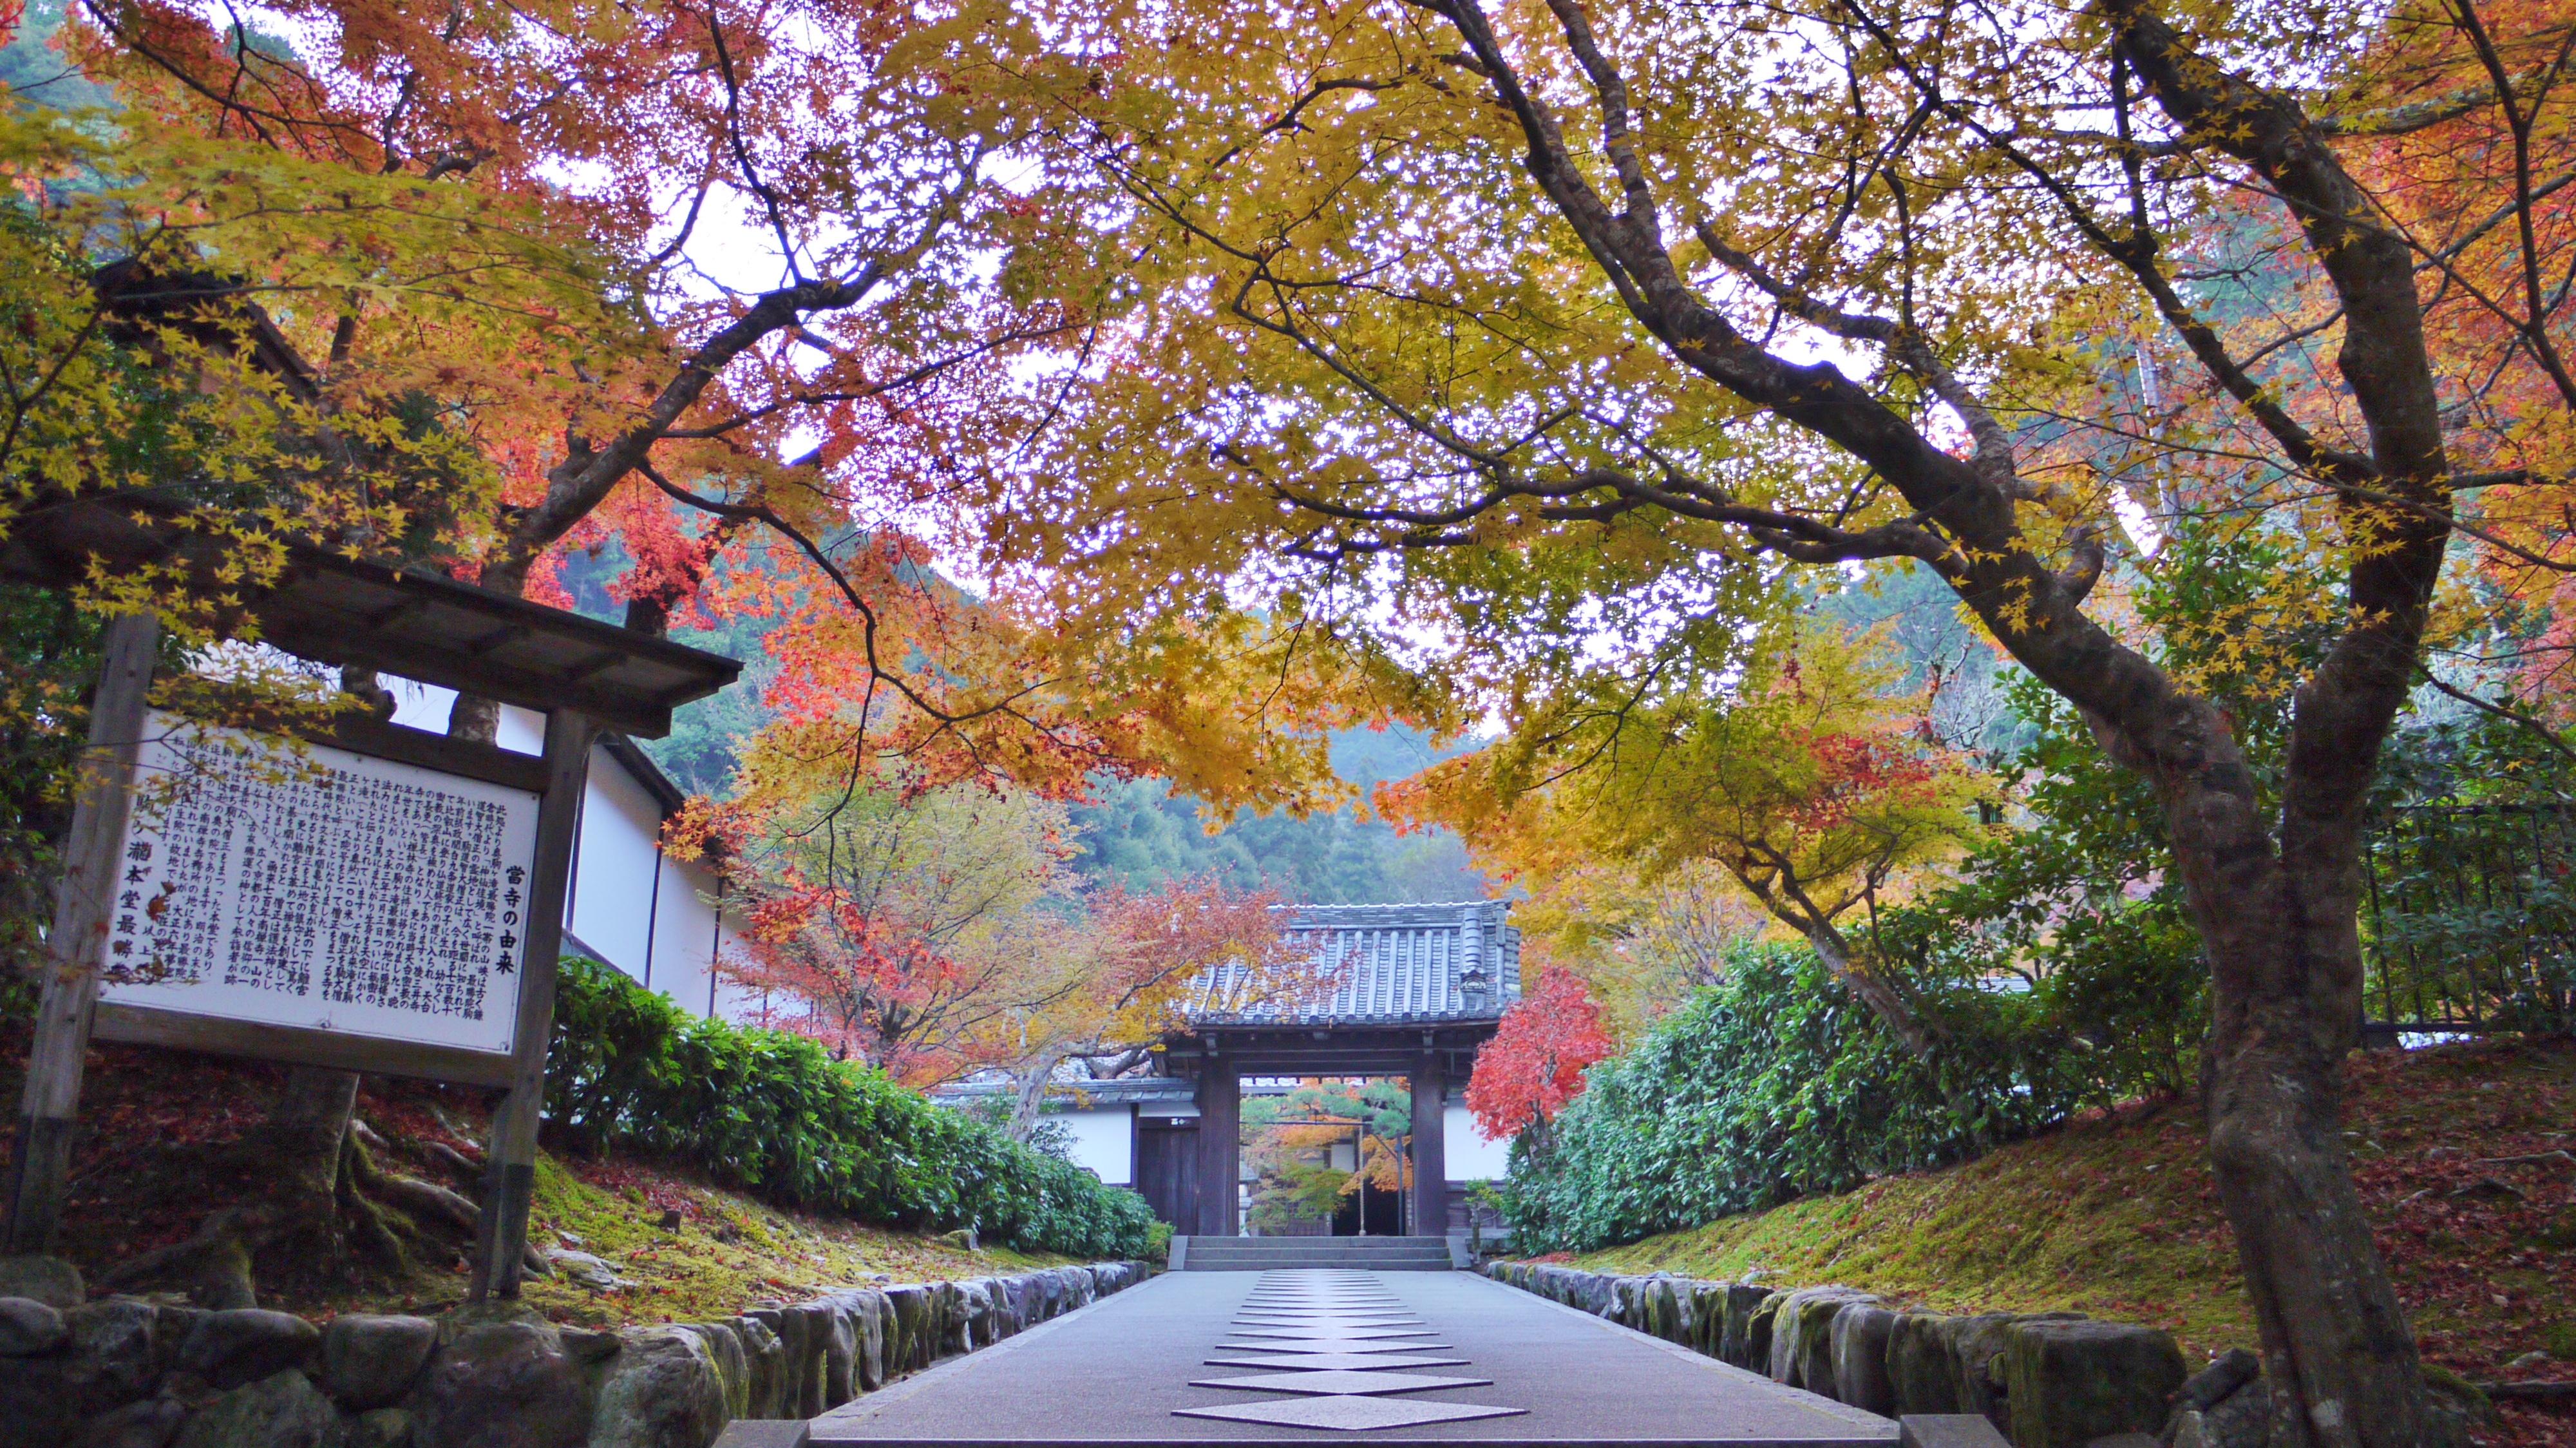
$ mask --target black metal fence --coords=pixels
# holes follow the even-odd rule
[[[2365,951],[2365,1031],[2375,1035],[2421,1031],[2576,1031],[2576,872],[2576,806],[2553,804],[2421,804],[2390,809],[2379,817],[2368,847],[2368,887],[2361,924]]]

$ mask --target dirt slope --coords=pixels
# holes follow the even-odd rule
[[[2225,1223],[2202,1155],[2200,1114],[2188,1103],[2165,1103],[2082,1121],[1953,1170],[1881,1179],[1849,1194],[1809,1200],[1575,1259],[1578,1266],[1741,1280],[1754,1270],[1792,1284],[1834,1281],[1943,1311],[2067,1309],[2170,1327],[2194,1357],[2256,1340]],[[2484,1044],[2357,1056],[2349,1068],[2348,1143],[2360,1187],[2429,1360],[2475,1380],[2576,1379],[2576,1043]],[[2576,1445],[2576,1416],[2512,1409],[2509,1441]]]
[[[646,1162],[549,1154],[540,1159],[530,1238],[541,1249],[580,1251],[601,1260],[529,1280],[525,1297],[557,1319],[595,1326],[729,1316],[757,1299],[796,1296],[803,1288],[851,1284],[881,1273],[900,1280],[976,1277],[1062,1261],[990,1248],[971,1253],[950,1242],[777,1207]],[[257,1195],[259,1165],[231,1149],[260,1127],[283,1079],[284,1068],[141,1048],[101,1047],[91,1053],[61,1250],[96,1284],[116,1265],[189,1237],[212,1211]],[[474,1197],[486,1118],[482,1093],[369,1078],[360,1094],[361,1139],[378,1168]],[[353,1310],[433,1311],[461,1300],[466,1289],[465,1232],[459,1229],[429,1243],[413,1242],[403,1272],[359,1251],[336,1282],[260,1277],[259,1304],[323,1316]],[[15,1101],[27,1043],[19,1022],[0,1028],[0,1091]]]

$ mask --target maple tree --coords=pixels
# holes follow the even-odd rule
[[[208,11],[152,0],[77,6],[49,39],[64,75],[0,97],[0,160],[11,176],[0,400],[0,534],[17,556],[73,559],[64,589],[84,610],[158,612],[188,647],[257,633],[238,605],[273,580],[292,541],[449,573],[500,593],[568,604],[559,570],[574,551],[609,559],[628,625],[656,633],[709,611],[768,620],[778,737],[752,782],[774,816],[802,807],[837,779],[984,780],[1067,798],[1094,772],[1168,753],[1302,801],[1330,779],[1321,741],[1238,727],[1233,651],[1221,636],[1184,628],[1139,643],[1128,689],[1071,694],[1049,638],[939,577],[927,504],[1048,409],[1013,385],[1031,347],[1081,335],[1103,276],[1080,236],[1086,194],[1013,184],[1050,146],[1043,120],[961,77],[948,47],[986,13],[976,0],[895,12],[870,4],[538,6],[425,12],[372,0],[297,0]],[[307,1070],[290,1078],[273,1141],[291,1197],[246,1232],[258,1254],[329,1272],[352,1241],[393,1242],[353,1179],[367,1168],[349,1133],[355,1077]],[[188,548],[83,559],[84,519],[131,513]],[[388,705],[377,679],[345,677],[343,697],[287,679],[286,701],[316,710]],[[463,698],[450,732],[489,741],[498,706]],[[247,1219],[234,1218],[193,1246],[225,1258]],[[21,692],[21,724],[51,730],[46,700]],[[50,98],[104,97],[107,113],[64,113]],[[1167,683],[1194,674],[1219,681],[1195,694]],[[901,930],[869,926],[890,959]]]
[[[1978,831],[1973,803],[1982,782],[1959,755],[1928,739],[1928,699],[1903,692],[1879,638],[1799,620],[1758,641],[1742,672],[1722,689],[1679,689],[1652,703],[1625,705],[1595,698],[1568,697],[1496,746],[1434,769],[1387,797],[1391,805],[1450,822],[1523,876],[1585,878],[1587,861],[1627,867],[1651,879],[1712,865],[1815,950],[1833,979],[1859,999],[1947,1090],[1943,1040],[1847,922],[1901,899],[1912,877],[1960,852]]]
[[[13,556],[69,561],[57,585],[94,613],[158,612],[189,647],[257,634],[239,605],[275,578],[293,541],[446,572],[503,593],[566,602],[553,574],[569,549],[617,552],[629,624],[658,632],[715,580],[795,621],[776,631],[798,725],[867,767],[881,748],[924,777],[1000,776],[1063,792],[1139,738],[1060,705],[1012,621],[940,582],[908,510],[941,485],[946,461],[1021,415],[993,390],[1016,349],[1076,326],[1079,286],[1031,287],[1031,273],[1083,255],[1053,244],[1054,215],[993,184],[992,160],[1029,130],[945,78],[921,38],[955,14],[826,3],[744,8],[559,4],[433,13],[357,0],[200,10],[149,0],[82,5],[51,38],[74,93],[106,97],[107,112],[63,113],[34,84],[0,104],[12,199],[0,235],[15,326],[0,346],[6,417],[0,523]],[[401,1231],[350,1132],[354,1076],[299,1070],[277,1107],[278,1201],[248,1214],[222,1212],[188,1248],[213,1261],[252,1252],[328,1273],[358,1241],[399,1264]],[[85,557],[101,512],[186,546]],[[489,740],[497,706],[459,699],[450,732]],[[290,678],[284,697],[307,708],[353,707]],[[388,699],[371,675],[350,674],[344,692],[382,709]],[[237,711],[239,690],[193,706]]]
[[[744,902],[746,922],[728,978],[765,994],[765,1022],[787,1026],[916,1085],[952,1077],[964,1061],[962,1042],[1008,999],[1015,966],[1041,913],[1064,902],[1067,884],[1064,809],[1041,798],[968,785],[914,791],[891,785],[813,803],[800,817],[761,817],[756,827],[730,837],[729,873]]]
[[[2355,865],[2376,756],[2451,618],[2442,578],[2453,534],[2511,545],[2477,516],[2482,491],[2564,504],[2567,213],[2560,188],[2568,31],[2546,5],[2338,11],[2227,0],[2115,0],[2074,10],[1803,0],[1795,5],[1347,0],[1291,12],[1210,5],[1032,7],[1001,65],[1093,129],[1093,159],[1130,197],[1139,284],[1081,415],[997,496],[1013,522],[996,558],[1097,638],[1210,599],[1258,595],[1287,652],[1411,663],[1426,720],[1452,729],[1490,709],[1515,733],[1563,729],[1560,701],[1642,700],[1742,667],[1759,626],[1805,605],[1794,567],[1905,560],[1942,578],[2000,649],[2080,710],[2106,752],[2151,782],[2212,974],[2209,1147],[2259,1319],[2277,1423],[2291,1443],[2415,1444],[2430,1432],[2415,1345],[2369,1236],[2339,1144],[2335,1063],[2353,1045],[2361,976]],[[2283,770],[2258,778],[2220,707],[2096,592],[2107,575],[2154,566],[2145,492],[2161,505],[2252,520],[2294,542],[2269,584],[2284,633],[2241,644],[2296,682]],[[2441,182],[2394,210],[2370,186],[2394,154]],[[2249,207],[2275,223],[2280,244],[2243,259],[2218,246]],[[2554,588],[2565,560],[2528,547],[2515,555]],[[2511,392],[2529,402],[2500,430],[2479,409]],[[2493,286],[2454,264],[2477,251]]]
[[[2543,4],[2444,2],[2395,14],[2370,38],[2362,72],[2386,86],[2381,105],[2345,126],[2354,173],[2417,258],[2427,351],[2438,360],[2452,466],[2462,475],[2460,520],[2485,588],[2453,590],[2449,622],[2432,633],[2430,683],[2457,701],[2517,723],[2567,753],[2568,671],[2576,662],[2576,567],[2566,482],[2576,471],[2576,371],[2567,355],[2568,259],[2576,213],[2566,192],[2576,137],[2560,95],[2574,45],[2565,14]],[[2331,299],[2309,309],[2330,316]]]
[[[1544,876],[1535,872],[1509,877],[1527,895],[1514,904],[1513,921],[1523,934],[1525,953],[1543,950],[1551,965],[1581,980],[1614,1038],[1623,1042],[1721,978],[1730,948],[1780,927],[1718,865],[1687,860],[1669,867],[1643,867],[1635,860],[1585,855],[1551,863]],[[1499,860],[1485,862],[1503,875]]]
[[[1610,1055],[1616,1044],[1603,1028],[1601,1011],[1579,977],[1564,969],[1541,965],[1531,973],[1522,998],[1505,1012],[1493,1039],[1478,1051],[1466,1098],[1479,1129],[1489,1139],[1505,1139],[1546,1125],[1583,1090],[1583,1070]]]
[[[1146,892],[1111,884],[1085,889],[1068,864],[1076,849],[1065,806],[1032,793],[965,784],[915,789],[899,781],[809,800],[804,810],[782,815],[758,792],[698,812],[682,833],[684,852],[720,840],[747,919],[726,977],[759,994],[761,1021],[797,1031],[918,1087],[999,1069],[1013,1080],[1011,1134],[1025,1140],[1061,1067],[1074,1062],[1093,1075],[1114,1076],[1137,1068],[1164,1034],[1183,1029],[1191,994],[1218,978],[1228,999],[1247,1006],[1311,985],[1317,964],[1292,951],[1277,924],[1273,894],[1231,889],[1212,879],[1174,879]]]
[[[1078,912],[1050,917],[1033,938],[1017,943],[1018,989],[976,1034],[975,1058],[1008,1070],[1014,1087],[1010,1132],[1024,1140],[1067,1063],[1078,1063],[1086,1079],[1112,1077],[1144,1067],[1165,1037],[1187,1030],[1189,1011],[1211,996],[1226,1010],[1237,1011],[1308,994],[1330,973],[1321,963],[1298,951],[1281,930],[1275,893],[1232,889],[1211,878],[1170,880],[1151,891],[1133,892],[1112,883],[1084,895]],[[1078,1095],[1080,1079],[1065,1087]]]
[[[766,798],[789,810],[888,751],[934,779],[997,771],[1061,793],[1097,765],[1163,755],[1184,787],[1225,804],[1305,805],[1329,788],[1316,729],[1395,716],[1454,731],[1492,712],[1527,746],[1588,708],[1727,676],[1806,598],[1789,567],[1907,560],[1940,576],[2003,649],[2082,711],[2107,752],[2152,781],[2212,969],[2211,1147],[2292,1442],[2413,1443],[2426,1423],[2413,1345],[2368,1238],[2338,1145],[2334,1061],[2350,1046],[2360,974],[2353,868],[2373,761],[2435,646],[2476,662],[2496,635],[2442,569],[2455,535],[2533,624],[2501,671],[2522,713],[2553,708],[2566,590],[2568,147],[2563,16],[2531,0],[2341,11],[2224,0],[1977,11],[1854,0],[1789,5],[1345,0],[1288,11],[1203,4],[527,8],[430,14],[359,0],[294,0],[225,30],[176,5],[97,0],[68,47],[125,107],[111,129],[11,112],[18,316],[8,527],[23,539],[74,500],[163,492],[226,540],[223,578],[140,570],[88,578],[84,598],[191,616],[275,564],[262,539],[301,532],[543,593],[552,549],[617,546],[640,566],[620,588],[639,623],[669,618],[747,535],[795,561],[742,596],[797,620],[778,635],[802,694]],[[2292,539],[2231,667],[2277,673],[2297,694],[2280,778],[2256,776],[2212,690],[2113,613],[2119,571],[2157,566],[2119,521],[2190,509]],[[998,585],[974,610],[932,581],[915,517],[956,507],[953,534]],[[748,282],[700,232],[722,222],[771,274]]]

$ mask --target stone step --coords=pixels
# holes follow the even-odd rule
[[[1251,1249],[1282,1249],[1323,1245],[1341,1246],[1367,1250],[1393,1250],[1405,1248],[1444,1247],[1448,1239],[1438,1235],[1415,1236],[1376,1234],[1367,1236],[1219,1236],[1195,1235],[1188,1238],[1198,1247],[1235,1247]]]
[[[1318,1237],[1296,1238],[1191,1237],[1180,1255],[1183,1271],[1292,1270],[1302,1268],[1342,1268],[1372,1270],[1449,1270],[1453,1265],[1447,1240],[1439,1237]]]
[[[1194,1248],[1188,1256],[1188,1265],[1222,1262],[1238,1262],[1259,1264],[1276,1262],[1343,1261],[1356,1263],[1407,1262],[1419,1261],[1448,1265],[1451,1259],[1446,1252],[1394,1254],[1350,1254],[1324,1250],[1298,1254],[1233,1254]]]
[[[1298,1257],[1327,1254],[1364,1258],[1447,1257],[1447,1244],[1434,1242],[1425,1246],[1391,1250],[1356,1249],[1334,1246],[1317,1246],[1279,1249],[1245,1249],[1223,1244],[1195,1240],[1189,1249],[1192,1254],[1220,1255],[1245,1258]]]
[[[1311,1256],[1319,1253],[1371,1258],[1406,1258],[1420,1256],[1446,1257],[1448,1250],[1446,1245],[1436,1242],[1424,1247],[1395,1250],[1370,1250],[1323,1246],[1289,1249],[1244,1249],[1204,1242],[1193,1242],[1190,1249],[1193,1254],[1223,1255],[1246,1258]]]
[[[1345,1270],[1349,1273],[1448,1273],[1449,1263],[1429,1260],[1402,1260],[1396,1263],[1385,1260],[1365,1260],[1365,1256],[1349,1260],[1332,1257],[1314,1262],[1200,1262],[1196,1256],[1191,1258],[1181,1273],[1295,1273],[1300,1270]]]

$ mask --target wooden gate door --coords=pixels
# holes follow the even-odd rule
[[[1191,1127],[1141,1127],[1139,1131],[1138,1187],[1159,1220],[1173,1225],[1177,1233],[1188,1234],[1196,1229],[1198,1202],[1197,1128]]]

